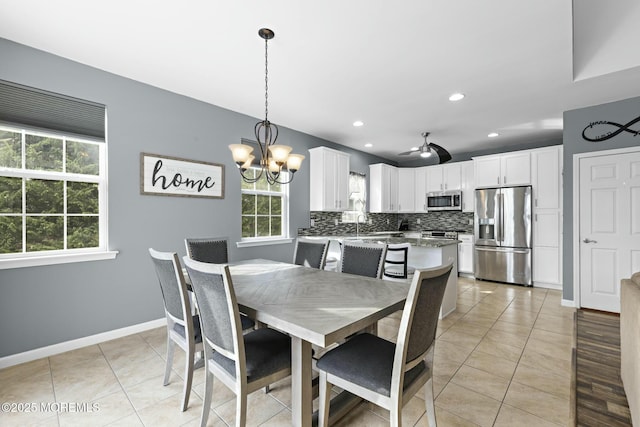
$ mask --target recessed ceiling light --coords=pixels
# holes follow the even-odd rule
[[[465,96],[464,94],[460,93],[453,93],[449,98],[450,101],[457,101],[462,100]]]
[[[487,136],[490,138],[493,138],[499,136],[499,134],[495,132],[491,132],[493,133],[489,133]]]
[[[371,143],[367,143],[364,145],[366,148],[370,148],[373,147],[373,144]]]
[[[358,120],[354,122],[353,121],[353,126],[356,127],[360,127],[364,125],[364,122],[363,122],[359,120]]]

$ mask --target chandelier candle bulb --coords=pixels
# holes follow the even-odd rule
[[[231,150],[233,159],[235,163],[239,166],[245,164],[250,157],[253,150],[253,148],[247,145],[243,144],[230,144],[229,149]]]
[[[290,154],[287,160],[287,169],[292,173],[293,173],[299,170],[303,161],[305,157],[304,155],[296,154]]]
[[[240,166],[239,166],[242,171],[245,171],[251,167],[255,158],[255,156],[254,155],[250,155],[246,161]]]
[[[293,148],[285,145],[273,145],[269,147],[269,151],[273,160],[279,164],[283,164],[287,162],[287,159],[292,149]]]
[[[280,173],[281,168],[278,164],[274,159],[270,159],[269,164],[268,170],[274,175],[276,175]]]

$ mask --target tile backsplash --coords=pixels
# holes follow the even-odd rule
[[[442,211],[438,212],[402,214],[372,213],[367,214],[367,223],[359,225],[360,232],[364,233],[380,231],[397,231],[402,219],[407,219],[409,230],[415,231],[430,230],[456,230],[466,233],[473,233],[473,213],[463,212]],[[310,216],[310,223],[314,224],[311,228],[298,229],[299,236],[356,234],[356,223],[342,223],[342,214],[337,212],[311,211]]]

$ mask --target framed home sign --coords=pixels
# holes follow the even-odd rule
[[[140,154],[141,181],[140,194],[147,195],[216,198],[224,198],[224,165],[220,164],[178,158],[147,153]]]

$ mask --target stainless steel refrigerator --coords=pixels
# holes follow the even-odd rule
[[[477,189],[475,195],[474,235],[475,239],[474,258],[474,276],[479,279],[532,286],[532,251],[531,246],[532,236],[531,207],[532,193],[531,186]]]

